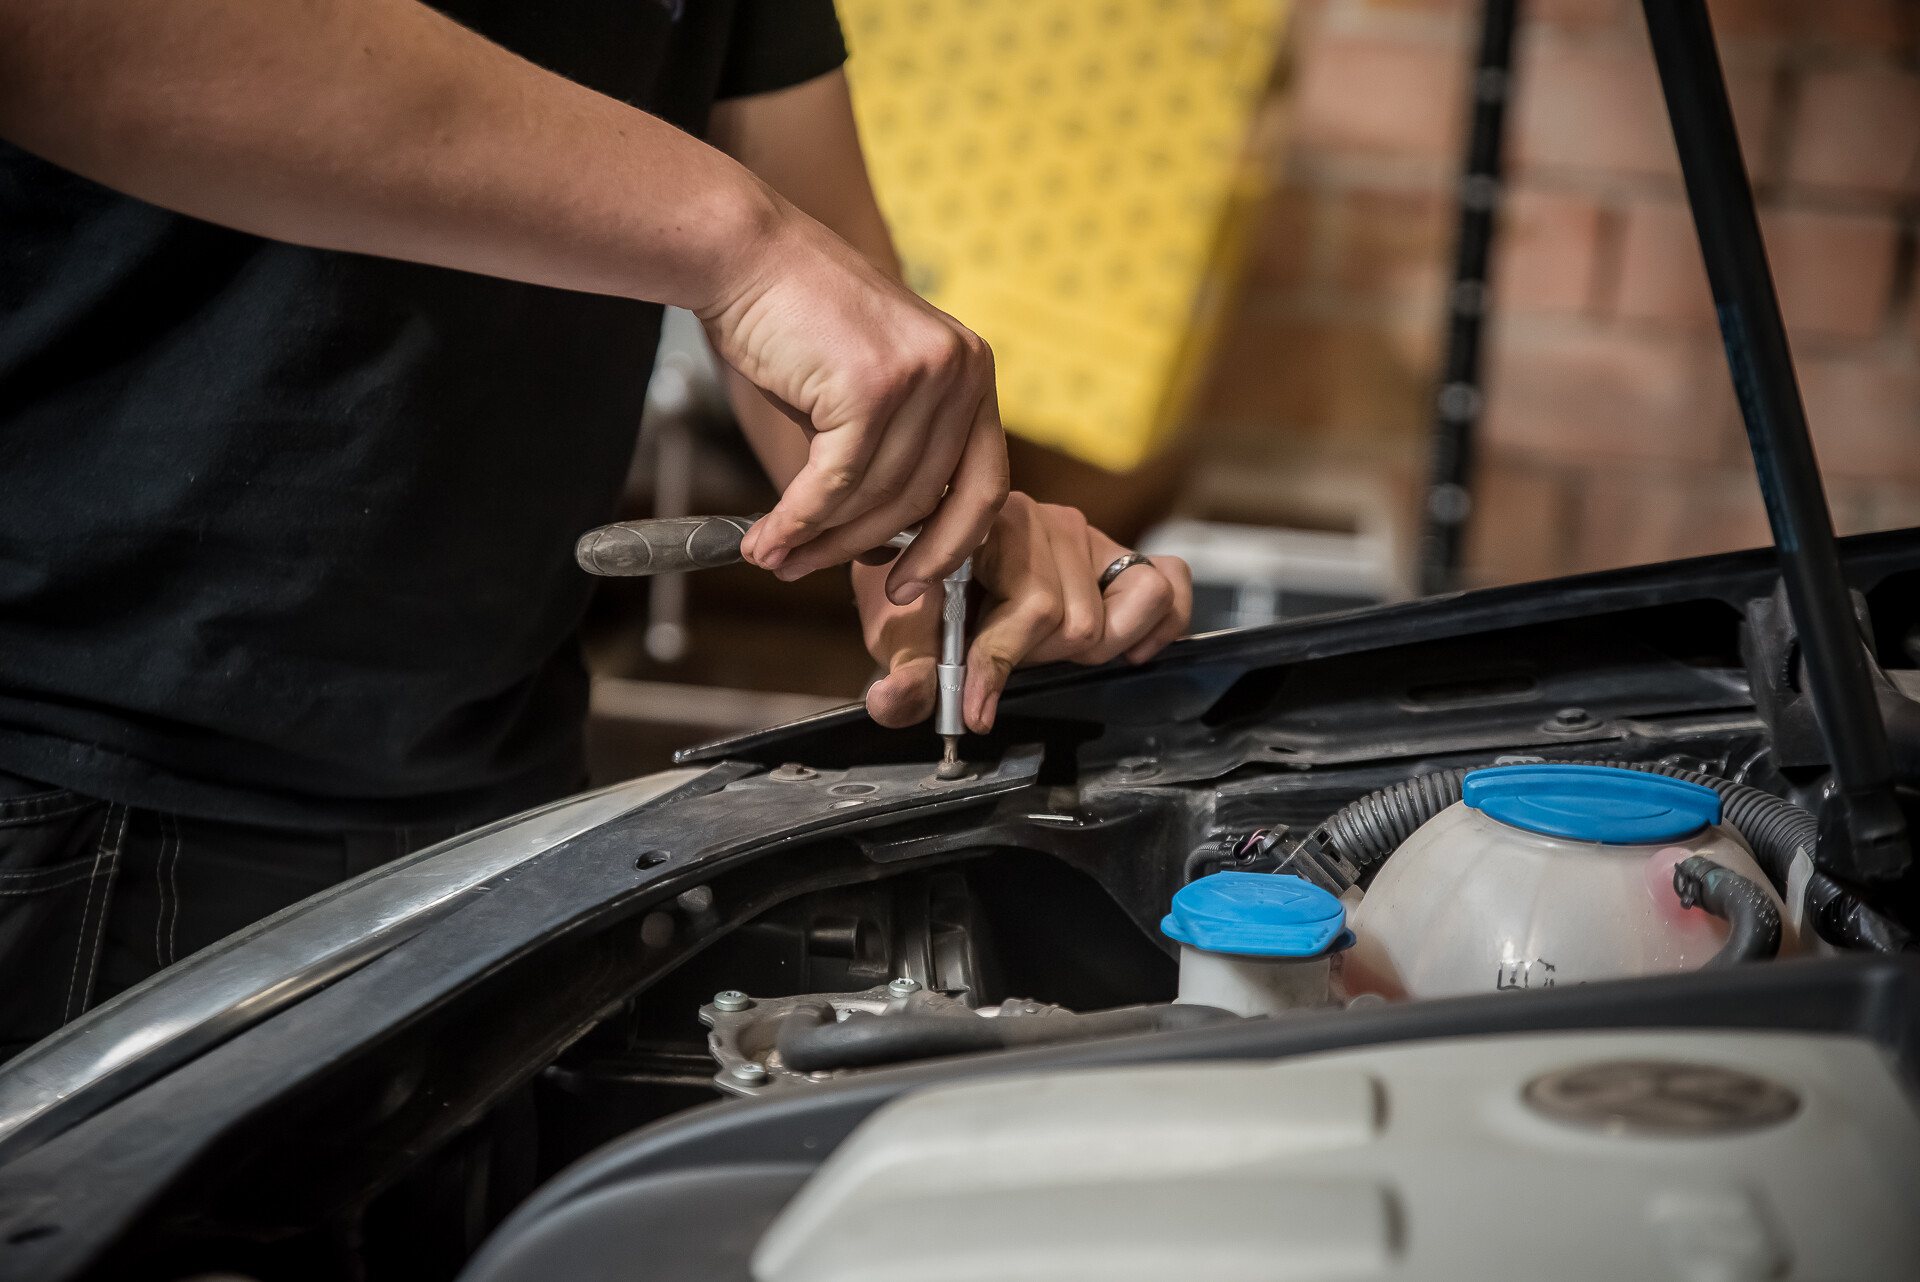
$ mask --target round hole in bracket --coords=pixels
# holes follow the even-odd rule
[[[27,1226],[8,1234],[5,1240],[7,1245],[16,1246],[42,1240],[57,1234],[62,1230],[58,1224],[43,1223]]]
[[[641,854],[636,861],[635,867],[639,870],[649,870],[660,866],[668,862],[671,858],[670,853],[662,850],[650,850]]]
[[[872,794],[878,791],[877,785],[869,783],[855,782],[846,782],[833,785],[828,790],[830,794],[837,796],[863,796]]]

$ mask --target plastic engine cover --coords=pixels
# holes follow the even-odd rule
[[[1635,1279],[1728,1282],[1781,1278],[1909,1279],[1920,1252],[1920,1122],[1872,1043],[1850,1037],[1690,1033],[1592,1034],[1461,1039],[1252,1064],[1157,1065],[975,1080],[917,1091],[879,1110],[841,1145],[772,1224],[752,1258],[758,1282],[1133,1282],[1407,1278],[1434,1282]]]

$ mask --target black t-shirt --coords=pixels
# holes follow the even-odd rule
[[[225,229],[128,198],[0,142],[0,769],[132,805],[299,827],[467,822],[511,812],[579,786],[586,682],[575,634],[591,588],[570,554],[579,533],[610,518],[634,445],[661,308],[396,261],[296,247]],[[700,134],[714,99],[775,90],[827,73],[845,58],[830,0],[446,0],[451,16],[537,63]]]

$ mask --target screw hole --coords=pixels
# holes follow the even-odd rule
[[[847,782],[834,785],[827,790],[832,794],[838,796],[862,796],[872,794],[878,790],[876,785],[870,783],[852,782]]]
[[[669,853],[661,850],[651,850],[639,855],[635,865],[638,870],[646,870],[658,867],[668,862],[671,857]]]
[[[11,1246],[23,1245],[50,1237],[60,1232],[60,1226],[55,1224],[40,1224],[29,1226],[15,1231],[7,1236],[6,1243]]]

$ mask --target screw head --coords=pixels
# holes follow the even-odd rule
[[[769,778],[777,781],[790,782],[806,781],[817,777],[818,771],[797,762],[789,762],[781,765],[769,773]]]
[[[905,977],[892,979],[888,985],[888,992],[895,997],[905,997],[920,990],[922,986],[918,981]]]
[[[747,995],[737,990],[724,990],[715,994],[712,1004],[716,1010],[723,1012],[737,1012],[747,1009],[753,1005],[752,999]]]
[[[757,1062],[744,1062],[734,1066],[730,1071],[730,1076],[740,1083],[748,1085],[763,1085],[768,1079],[768,1072],[764,1065]]]
[[[1550,724],[1553,729],[1574,730],[1587,728],[1596,723],[1584,707],[1566,707],[1555,712]]]

